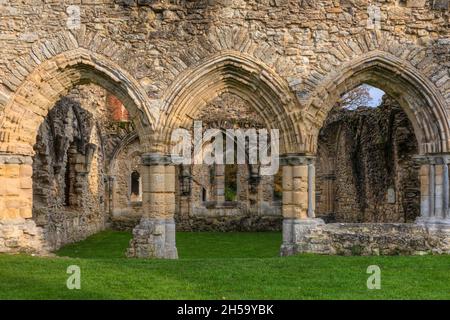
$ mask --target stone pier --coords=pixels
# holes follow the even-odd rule
[[[142,182],[143,192],[143,215],[140,222],[133,230],[133,238],[130,242],[130,247],[127,253],[128,257],[147,258],[156,258],[177,259],[178,255],[175,240],[175,224],[174,220],[175,208],[175,167],[171,160],[170,156],[158,154],[144,154],[142,157],[142,168],[141,168],[143,183]]]
[[[314,157],[289,155],[282,158],[283,172],[283,243],[281,247],[281,255],[291,255],[297,253],[308,253],[354,255],[387,255],[410,254],[416,255],[427,254],[450,254],[450,217],[449,188],[449,171],[450,155],[439,154],[414,157],[421,165],[420,173],[421,191],[421,215],[415,223],[336,223],[326,224],[320,219],[315,218],[314,211],[314,196],[315,192],[314,179]]]
[[[303,155],[293,155],[289,154],[281,158],[281,162],[283,174],[283,206],[282,210],[283,214],[283,241],[280,252],[281,256],[291,255],[299,252],[299,245],[302,241],[302,237],[318,226],[324,224],[323,220],[315,218],[315,178],[314,157]]]

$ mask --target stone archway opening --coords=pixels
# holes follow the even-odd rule
[[[127,159],[124,165],[131,168],[116,173],[114,182],[109,168],[116,148],[130,133],[135,131],[134,124],[130,120],[129,113],[119,99],[109,91],[95,84],[75,86],[67,95],[57,101],[54,107],[48,113],[39,127],[32,159],[32,183],[33,197],[32,218],[38,227],[42,228],[45,242],[50,250],[55,250],[66,244],[81,240],[106,228],[112,218],[112,214],[121,205],[121,199],[115,199],[122,192],[120,182],[130,179],[126,185],[130,191],[123,194],[130,199],[124,206],[139,199],[141,190],[138,172],[132,168],[131,160]]]
[[[39,175],[33,173],[34,148],[39,129],[45,118],[62,97],[65,97],[80,85],[95,84],[110,92],[121,101],[129,114],[129,119],[133,124],[137,135],[144,141],[148,141],[151,134],[151,124],[156,120],[150,113],[145,94],[138,83],[125,71],[105,57],[82,48],[78,48],[49,58],[38,65],[20,85],[5,106],[1,122],[2,140],[0,144],[1,156],[1,169],[12,170],[8,178],[13,184],[8,194],[1,194],[0,203],[3,209],[1,215],[3,228],[14,231],[6,246],[2,250],[6,252],[30,252],[45,253],[55,249],[64,243],[72,242],[80,238],[70,233],[64,234],[64,230],[52,229],[50,237],[48,230],[35,225],[47,220],[45,214],[34,220],[37,211],[32,208],[34,204],[46,205],[44,196],[35,194],[33,178]],[[84,139],[77,138],[75,144],[70,148],[73,152],[69,158],[71,162],[66,179],[70,185],[70,193],[61,204],[69,204],[63,208],[68,208],[83,201],[72,195],[72,190],[79,188],[78,179],[95,182],[88,183],[88,188],[93,190],[110,183],[97,179],[91,179],[90,174],[104,168],[99,164],[102,152],[97,147],[104,143],[98,133],[104,128],[104,124],[89,126],[94,129],[84,133]],[[83,218],[76,215],[66,224],[70,227],[84,222]],[[56,145],[61,144],[67,146],[64,133],[58,133]],[[109,213],[112,197],[103,196],[103,201]],[[67,150],[59,154],[63,159],[67,159]],[[79,122],[76,111],[72,118]],[[45,157],[35,157],[35,159],[46,161]],[[61,172],[66,170],[66,166],[61,166]],[[96,230],[103,225],[99,222],[99,227],[91,227]],[[91,232],[88,226],[85,235]],[[58,172],[57,166],[51,170]],[[33,203],[33,198],[40,199]],[[109,180],[106,175],[105,180]]]
[[[287,255],[297,252],[307,252],[350,255],[374,255],[419,254],[448,251],[449,209],[449,186],[446,112],[441,98],[432,85],[404,65],[399,71],[396,59],[373,56],[348,66],[327,85],[321,101],[315,100],[311,106],[321,105],[322,114],[318,113],[317,140],[321,145],[315,145],[310,157],[302,155],[289,157],[283,172],[283,181],[287,182],[282,196],[292,202],[291,213],[297,210],[302,213],[284,220],[282,254]],[[360,109],[349,107],[334,112],[333,107],[363,83],[380,89],[387,94],[380,107]],[[319,216],[331,223],[325,224]]]
[[[319,133],[318,139],[316,163],[316,216],[328,222],[353,223],[412,223],[420,214],[420,189],[419,172],[420,166],[414,158],[418,153],[418,145],[412,124],[398,102],[379,88],[365,84],[361,84],[343,94],[329,113]]]
[[[296,152],[308,142],[294,122],[294,112],[298,105],[298,101],[290,89],[288,83],[267,66],[244,53],[227,50],[183,71],[167,90],[167,94],[162,99],[163,115],[159,123],[158,140],[154,144],[152,152],[142,156],[148,182],[155,184],[144,197],[144,203],[148,205],[146,216],[142,218],[140,224],[134,229],[128,255],[134,257],[178,258],[175,240],[175,231],[177,227],[190,228],[192,218],[207,220],[208,205],[210,201],[201,201],[207,189],[206,198],[210,200],[214,194],[213,210],[221,209],[222,213],[217,226],[234,225],[234,228],[252,228],[258,219],[256,225],[267,224],[264,228],[275,223],[279,226],[282,219],[280,203],[273,200],[273,181],[270,190],[263,190],[264,181],[255,177],[253,168],[246,167],[244,176],[237,179],[237,191],[240,201],[224,201],[224,189],[220,186],[213,189],[189,175],[186,167],[177,167],[171,156],[172,148],[176,143],[170,139],[175,130],[182,129],[189,132],[200,111],[216,99],[226,95],[237,97],[247,106],[251,108],[267,129],[279,129],[279,150],[282,153]],[[257,214],[245,214],[251,223],[243,224],[240,207],[243,203],[246,211],[256,211]],[[223,169],[215,168],[216,181],[223,181]],[[218,119],[225,118],[230,115],[226,110],[218,108]],[[192,189],[193,199],[201,205],[196,205],[189,201],[189,185]],[[177,213],[178,208],[191,213],[181,214]],[[202,176],[209,177],[210,170],[205,170]],[[164,199],[164,201],[146,201],[146,199]],[[270,202],[259,201],[265,197],[270,198]],[[217,204],[225,204],[225,208],[217,208]],[[229,211],[235,211],[230,215],[222,214]],[[215,128],[228,128],[226,124]],[[247,203],[259,203],[252,207]],[[240,114],[236,112],[235,118],[239,118]]]
[[[182,165],[177,168],[176,201],[175,217],[177,230],[188,231],[216,231],[223,232],[276,231],[281,230],[281,202],[275,198],[274,176],[261,176],[259,164],[250,164],[249,147],[251,136],[241,136],[245,141],[245,147],[241,142],[239,136],[240,132],[249,134],[265,128],[265,122],[252,107],[250,103],[234,93],[225,92],[216,97],[192,114],[192,121],[190,129],[193,135],[194,123],[201,123],[205,140],[201,148],[204,158],[214,156],[215,152],[215,140],[218,136],[223,143],[222,157],[219,162],[209,163]],[[217,133],[209,139],[208,131]],[[245,159],[240,159],[241,150]]]

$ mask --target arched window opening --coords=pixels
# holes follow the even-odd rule
[[[203,187],[202,190],[202,201],[205,202],[207,201],[207,192],[206,188]]]
[[[141,201],[141,192],[140,179],[140,175],[137,171],[133,171],[131,174],[131,181],[130,196],[130,200],[134,202],[135,201]]]

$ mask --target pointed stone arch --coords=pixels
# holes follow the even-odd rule
[[[83,48],[77,48],[50,56],[46,60],[42,60],[35,68],[30,71],[9,95],[7,100],[3,102],[2,114],[0,120],[0,169],[11,173],[3,177],[4,182],[11,182],[10,191],[0,196],[0,218],[5,219],[32,218],[32,157],[34,153],[33,147],[36,141],[36,136],[40,125],[49,111],[61,97],[68,93],[74,86],[89,83],[94,83],[114,93],[123,103],[135,124],[136,130],[144,150],[150,143],[151,125],[156,122],[150,113],[149,104],[145,92],[129,73],[104,56]]]
[[[140,142],[139,137],[136,131],[131,131],[133,132],[128,133],[115,147],[112,152],[110,159],[110,161],[108,167],[108,174],[112,174],[117,162],[117,157],[123,152],[125,148],[129,147],[132,143],[137,142],[140,147]],[[139,150],[135,150],[132,152],[136,152]]]
[[[0,152],[9,154],[32,155],[38,126],[59,98],[63,96],[76,85],[88,83],[94,83],[114,93],[123,102],[136,126],[136,131],[143,141],[147,140],[143,137],[149,135],[150,125],[155,122],[155,117],[150,114],[150,108],[145,92],[129,73],[113,62],[101,55],[82,48],[78,48],[55,55],[42,63],[29,73],[10,98],[4,109],[0,124]]]
[[[328,113],[335,104],[341,95],[361,84],[366,83],[378,87],[397,100],[411,121],[418,141],[420,154],[449,152],[450,133],[447,121],[446,101],[439,90],[426,76],[407,62],[389,53],[380,51],[374,51],[345,64],[338,70],[329,75],[325,81],[315,90],[306,111],[308,115],[303,130],[313,132],[316,138]],[[314,153],[317,148],[317,139],[314,139],[308,149]]]
[[[235,94],[252,105],[264,121],[268,128],[275,128],[280,130],[280,149],[284,152],[295,152],[303,144],[303,140],[292,116],[298,105],[296,98],[290,90],[288,84],[271,69],[261,62],[246,54],[234,51],[225,51],[211,57],[196,67],[182,72],[175,82],[167,90],[168,94],[163,98],[162,111],[164,115],[159,126],[165,146],[170,146],[170,137],[172,129],[189,127],[192,120],[198,110],[220,94],[227,92]]]

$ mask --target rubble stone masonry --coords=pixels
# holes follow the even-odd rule
[[[336,219],[361,222],[409,222],[401,231],[417,236],[416,226],[425,228],[429,234],[442,233],[450,222],[449,177],[448,169],[450,148],[450,84],[449,67],[450,55],[449,0],[199,0],[140,0],[16,1],[0,0],[0,252],[43,252],[80,239],[109,225],[111,216],[129,212],[142,217],[134,232],[128,255],[136,257],[177,258],[175,231],[179,183],[175,164],[167,160],[172,148],[171,133],[178,128],[190,128],[201,110],[224,95],[236,96],[256,114],[264,127],[280,129],[280,152],[283,160],[281,192],[283,196],[279,217],[283,219],[283,254],[295,253],[308,227],[326,230],[315,216],[324,208],[316,205],[316,165],[320,174],[319,134],[332,108],[343,94],[362,83],[379,87],[395,100],[408,117],[417,142],[415,158],[419,166],[420,193],[409,200],[409,192],[399,189],[399,181],[414,181],[398,162],[393,161],[397,178],[384,182],[394,188],[397,204],[372,205],[387,191],[371,193],[356,179],[356,190],[348,190],[348,195],[364,197],[365,201],[344,201],[336,212]],[[139,207],[128,198],[127,178],[119,177],[127,154],[137,158],[127,170],[137,170],[140,176],[142,201]],[[250,184],[245,198],[258,214],[276,206],[266,196],[272,192]],[[445,252],[444,242],[426,240],[434,252]],[[103,89],[85,89],[97,98],[87,99],[80,87],[94,84]],[[220,202],[225,195],[222,185],[217,185],[215,194]],[[61,104],[77,102],[80,106],[58,109]],[[417,212],[417,201],[420,205],[420,217],[412,224]],[[368,174],[363,180],[367,185],[375,175]],[[342,133],[343,150],[350,146]],[[138,153],[131,152],[133,142],[138,145]],[[394,148],[391,161],[401,154]],[[106,90],[116,98],[108,100]],[[225,178],[218,169],[218,181]],[[415,181],[408,189],[416,189]],[[360,137],[370,137],[368,131]],[[318,179],[318,190],[323,190]]]

